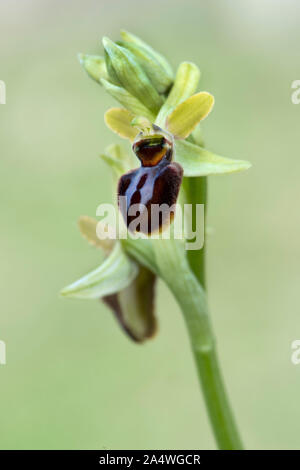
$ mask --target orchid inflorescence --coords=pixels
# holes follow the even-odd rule
[[[140,160],[142,165],[140,169],[125,173],[130,167],[130,158],[124,155],[124,151],[115,145],[108,147],[102,157],[119,176],[119,195],[128,196],[128,202],[142,202],[147,206],[152,203],[166,203],[170,205],[176,202],[183,173],[185,178],[244,170],[249,167],[248,162],[228,159],[218,156],[198,145],[200,130],[198,126],[200,121],[206,117],[213,107],[214,100],[211,94],[204,91],[196,93],[201,72],[195,64],[184,61],[179,67],[175,77],[166,59],[137,37],[127,32],[121,31],[122,41],[115,43],[107,38],[103,38],[104,57],[79,54],[79,61],[90,77],[103,86],[106,91],[122,104],[124,108],[112,108],[105,113],[105,121],[108,127],[120,136],[133,142],[133,150]],[[64,295],[87,298],[97,298],[101,295],[113,308],[128,333],[137,340],[143,340],[149,337],[149,327],[144,328],[145,336],[132,333],[131,318],[123,311],[125,306],[122,300],[127,282],[138,283],[141,276],[131,260],[127,259],[127,265],[132,265],[131,269],[124,270],[124,274],[131,273],[127,280],[121,277],[119,272],[115,283],[112,271],[109,285],[105,272],[115,257],[115,250],[100,268],[62,291]],[[99,246],[106,245],[107,241],[96,240],[96,221],[86,218],[81,218],[79,224],[81,232],[92,242]],[[126,254],[122,251],[122,256],[115,265],[116,272],[119,264],[123,264]],[[143,304],[143,309],[151,310],[150,323],[153,324],[152,309]],[[153,290],[148,279],[143,289]],[[143,183],[146,175],[148,182],[144,182],[144,191],[136,189]],[[148,323],[145,313],[141,312],[142,319]],[[134,300],[132,295],[131,302],[140,303],[139,299]],[[136,270],[135,280],[130,279]],[[149,196],[149,185],[153,186]],[[142,278],[146,277],[144,267]],[[134,317],[139,315],[135,310]]]
[[[126,228],[131,232],[130,225],[135,218],[128,213],[133,204],[140,204],[147,209],[154,204],[166,204],[170,207],[178,200],[192,204],[206,203],[206,176],[241,171],[250,168],[249,162],[222,157],[204,148],[200,123],[212,110],[215,100],[210,93],[198,90],[200,75],[198,67],[189,61],[180,64],[175,75],[166,59],[146,43],[129,32],[121,31],[121,41],[114,42],[107,38],[103,38],[104,56],[79,54],[80,63],[90,77],[123,106],[109,109],[105,114],[105,123],[114,132],[131,143],[133,152],[129,154],[120,145],[114,144],[107,147],[101,157],[109,165],[118,181],[116,192],[127,201],[124,208],[119,204]],[[210,325],[205,291],[204,270],[204,249],[187,254],[180,240],[138,239],[132,237],[116,240],[104,240],[97,237],[97,220],[83,215],[79,220],[79,227],[82,234],[90,243],[103,250],[106,257],[99,267],[62,290],[61,295],[87,299],[101,298],[112,309],[123,328],[134,341],[142,342],[155,334],[157,322],[154,313],[154,289],[157,276],[164,280],[175,296],[184,314],[202,383],[206,381],[203,360],[216,361],[213,336]],[[232,419],[229,412],[224,390],[219,385],[213,402],[211,393],[206,396],[208,409],[218,442],[222,448],[240,447],[240,442]],[[151,235],[152,231],[162,232],[165,225],[171,222],[163,219],[153,229],[149,210],[138,214],[140,220],[144,218],[149,224],[145,235]],[[207,387],[215,388],[221,379],[217,367],[213,373],[217,377],[209,379]],[[140,162],[140,168],[133,162],[134,154]],[[135,231],[143,231],[140,224],[136,224]],[[219,429],[223,421],[226,430]],[[225,417],[222,422],[222,409]]]

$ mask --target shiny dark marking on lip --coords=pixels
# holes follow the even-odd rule
[[[174,211],[161,213],[157,222],[151,216],[151,209],[152,205],[167,205],[171,208],[176,202],[183,176],[183,169],[178,163],[172,162],[173,148],[172,138],[167,138],[161,129],[153,125],[153,129],[157,134],[144,137],[140,135],[133,145],[133,150],[141,162],[141,167],[131,171],[122,176],[119,181],[118,192],[118,196],[125,196],[126,200],[126,206],[124,207],[119,204],[120,209],[129,230],[138,231],[142,231],[148,234],[162,230],[166,224],[172,221],[174,216]],[[141,211],[135,211],[133,216],[127,213],[134,204],[141,204]],[[137,222],[138,217],[142,223],[136,225],[133,230],[130,226],[132,222]],[[146,225],[147,229],[143,229]]]
[[[137,204],[141,202],[141,195],[140,191],[136,190],[133,194],[130,201],[130,204]]]
[[[139,183],[137,185],[137,189],[141,189],[144,185],[147,179],[148,175],[146,174],[144,174],[140,179]]]

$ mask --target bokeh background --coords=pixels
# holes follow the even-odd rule
[[[291,341],[300,338],[299,272],[299,177],[300,163],[299,140],[300,107],[291,103],[291,82],[300,78],[299,48],[300,40],[300,3],[296,1],[236,0],[207,2],[196,0],[108,1],[0,0],[0,78],[7,84],[7,104],[0,106],[0,143],[1,285],[0,338],[7,344],[7,365],[0,367],[0,448],[5,449],[168,449],[214,448],[215,444],[205,411],[181,314],[166,287],[159,283],[157,303],[160,330],[156,339],[140,347],[131,343],[119,329],[110,311],[98,302],[61,299],[58,294],[60,288],[97,266],[100,256],[80,238],[76,221],[80,214],[94,215],[98,203],[111,201],[114,193],[109,171],[97,156],[105,146],[119,139],[104,127],[103,112],[115,102],[97,84],[88,79],[77,62],[77,52],[101,53],[100,39],[104,34],[115,40],[121,27],[143,38],[168,57],[174,68],[183,60],[195,61],[202,70],[201,88],[212,92],[217,100],[214,110],[204,124],[207,147],[225,156],[250,160],[254,168],[243,174],[209,177],[209,225],[215,230],[207,241],[209,297],[221,361],[231,399],[246,447],[254,449],[300,449],[300,366],[291,364]]]

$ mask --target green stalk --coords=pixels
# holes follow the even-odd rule
[[[184,196],[184,202],[192,205],[193,209],[192,214],[192,220],[196,220],[195,213],[195,204],[204,204],[204,208],[205,222],[206,220],[207,196],[207,177],[195,177],[193,178],[183,178],[183,184],[182,184]],[[205,242],[204,245],[200,250],[191,250],[187,251],[187,256],[190,266],[196,277],[205,290],[206,283],[205,276]]]
[[[203,392],[208,413],[216,440],[220,449],[241,449],[242,445],[230,406],[226,393],[218,363],[213,332],[211,327],[205,291],[191,270],[182,243],[174,240],[157,240],[154,244],[157,263],[161,277],[165,280],[180,306],[184,316],[187,327],[199,377]]]

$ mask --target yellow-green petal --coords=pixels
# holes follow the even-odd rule
[[[205,118],[212,109],[214,102],[214,97],[210,93],[204,92],[200,92],[190,97],[178,105],[170,115],[167,120],[167,128],[176,138],[181,139],[187,138],[195,128],[199,122]]]
[[[99,239],[96,232],[97,226],[100,222],[93,218],[89,216],[80,216],[78,222],[78,226],[81,234],[88,242],[90,244],[98,248],[100,248],[105,252],[103,253],[108,253],[112,250],[116,240],[106,239]]]
[[[132,120],[134,119],[135,115],[126,109],[122,108],[111,108],[106,112],[104,117],[106,125],[114,132],[118,134],[121,137],[128,139],[132,141],[134,140],[139,131],[131,125]]]
[[[161,108],[155,121],[157,125],[163,128],[165,127],[166,120],[168,115],[182,102],[188,98],[196,92],[199,83],[200,77],[200,71],[198,67],[194,64],[190,62],[184,62],[179,65],[173,86],[166,100]]]

